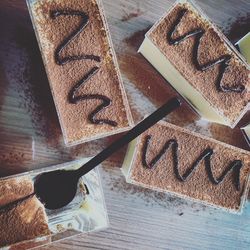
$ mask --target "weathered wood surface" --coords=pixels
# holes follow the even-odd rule
[[[102,173],[104,190],[110,221],[110,228],[101,232],[76,237],[56,243],[42,249],[176,249],[250,249],[250,204],[248,203],[242,215],[233,215],[167,195],[153,192],[126,184],[124,179],[119,169],[124,155],[124,149],[103,164]],[[0,41],[0,123],[1,135],[0,150],[1,176],[64,161],[80,156],[88,156],[93,155],[102,149],[111,139],[106,139],[71,148],[65,148],[63,144],[60,129],[44,71],[24,0],[0,0],[0,26],[1,30]],[[156,72],[136,51],[142,41],[145,32],[165,11],[174,2],[169,0],[104,0],[104,5],[112,37],[134,117],[137,122],[145,115],[151,112],[168,98],[175,93]],[[198,0],[198,4],[203,8],[208,16],[233,40],[243,35],[250,27],[250,0]],[[247,146],[238,128],[231,130],[222,126],[204,123],[186,106],[169,118],[172,122],[234,145],[247,149]],[[242,23],[242,28],[235,26],[236,20]],[[234,27],[233,33],[230,27]]]

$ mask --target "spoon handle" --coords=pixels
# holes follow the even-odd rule
[[[90,171],[109,157],[115,152],[133,140],[138,136],[144,132],[149,128],[181,105],[181,101],[176,97],[170,100],[138,124],[117,140],[115,141],[105,149],[91,159],[80,168],[76,171],[77,176],[80,177],[84,175]]]

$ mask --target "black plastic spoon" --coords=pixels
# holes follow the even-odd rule
[[[105,160],[115,152],[119,150],[122,147],[130,142],[145,131],[156,123],[181,105],[181,101],[177,98],[173,98],[166,103],[149,116],[142,121],[137,125],[120,138],[114,142],[90,160],[77,170],[60,170],[49,172],[44,173],[38,176],[35,181],[34,186],[36,195],[45,206],[48,209],[56,209],[64,207],[72,201],[76,194],[78,181],[80,177],[86,174]]]

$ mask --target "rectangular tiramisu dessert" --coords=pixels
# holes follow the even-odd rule
[[[133,124],[128,103],[119,71],[116,58],[113,49],[106,21],[101,3],[97,0],[27,0],[30,13],[42,55],[55,104],[65,141],[66,145],[73,145],[84,142],[122,132],[129,129]]]
[[[50,231],[48,225],[48,220],[45,211],[44,207],[38,199],[33,194],[34,190],[33,183],[31,179],[27,177],[19,177],[17,178],[13,178],[0,181],[0,247],[17,243],[18,242],[34,239],[42,236],[49,235]],[[15,201],[20,200],[17,202]]]
[[[211,121],[226,125],[233,128],[246,112],[249,106],[250,94],[250,73],[248,65],[240,54],[225,37],[192,2],[183,0],[176,3],[147,33],[139,51],[162,75],[195,109],[201,116]]]
[[[172,193],[178,196],[199,201],[200,202],[228,210],[232,212],[240,212],[247,195],[250,169],[250,152],[242,150],[226,144],[165,122],[160,122],[141,135],[138,139],[132,142],[129,146],[122,170],[126,177],[128,182],[156,190],[166,192]]]

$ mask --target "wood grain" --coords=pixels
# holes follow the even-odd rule
[[[61,133],[40,55],[24,0],[0,0],[0,26],[2,34],[0,38],[0,126],[1,132],[0,153],[1,167],[0,172],[2,176],[35,168],[42,167],[79,157],[94,155],[106,146],[110,141],[114,140],[116,136],[71,148],[67,148],[63,145]],[[249,249],[250,243],[250,206],[249,201],[243,214],[239,216],[230,214],[197,204],[136,187],[126,183],[119,169],[121,165],[125,150],[123,149],[103,164],[102,173],[104,190],[110,221],[110,226],[107,230],[87,235],[83,235],[65,240],[40,249],[174,249]],[[162,78],[136,51],[143,39],[145,33],[153,23],[158,20],[174,1],[166,0],[103,0],[111,33],[134,118],[137,122],[160,105],[164,103],[166,99],[176,94],[166,83]],[[244,20],[246,28],[244,32],[250,31],[249,21],[250,5],[249,0],[196,0],[208,16],[234,40],[243,35],[241,30],[229,30],[237,20]],[[219,125],[203,123],[199,118],[188,106],[184,105],[183,109],[175,113],[168,118],[171,122],[242,148],[249,149],[238,127],[233,130]],[[10,154],[13,150],[18,155],[24,153],[23,162],[20,158],[14,159]],[[244,120],[250,121],[249,113]],[[16,142],[12,138],[22,138]]]

